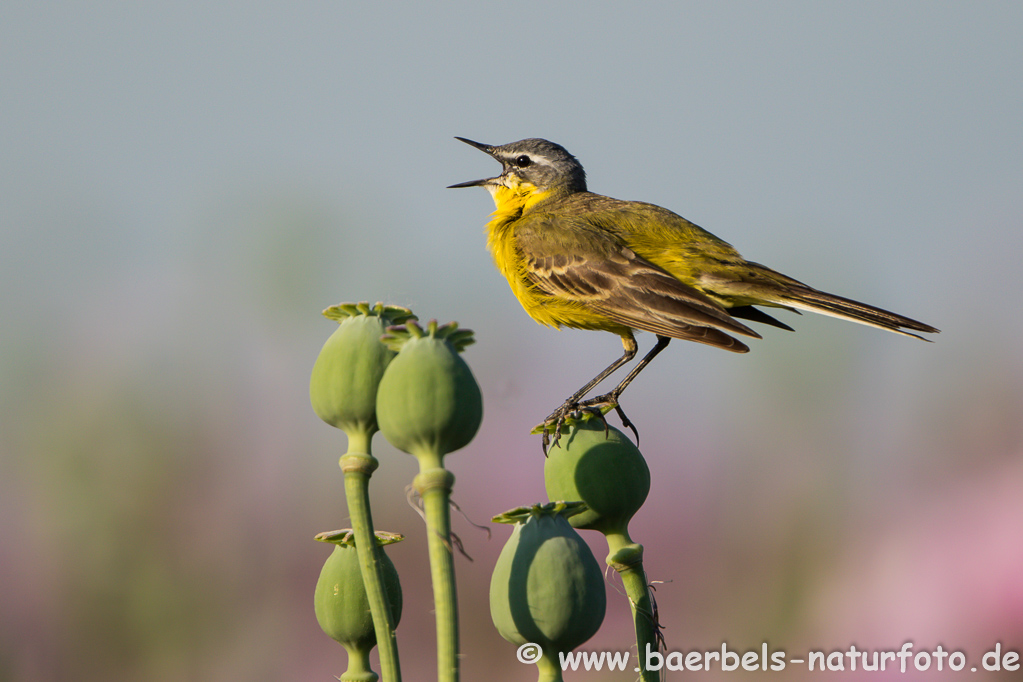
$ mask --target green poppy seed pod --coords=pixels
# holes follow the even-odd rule
[[[321,419],[353,436],[370,437],[377,429],[375,410],[377,388],[387,366],[395,354],[379,341],[388,326],[408,320],[413,315],[408,309],[379,303],[372,307],[364,302],[356,304],[339,304],[323,311],[324,316],[339,322],[339,326],[325,343],[313,367],[310,383],[310,397],[313,409]]]
[[[352,657],[368,660],[369,651],[376,645],[376,636],[361,572],[353,535],[349,529],[318,534],[316,540],[333,543],[335,547],[322,568],[314,593],[314,608],[317,621],[326,634],[343,645]],[[379,554],[391,612],[395,625],[399,621],[402,609],[402,594],[397,572],[393,563],[381,550]],[[378,532],[377,540],[382,545],[400,540],[402,536]]]
[[[425,330],[412,320],[401,327],[391,327],[383,341],[398,353],[385,371],[378,390],[376,408],[380,430],[391,444],[401,450],[417,456],[441,457],[468,444],[476,434],[482,419],[482,397],[480,389],[470,369],[459,354],[464,347],[474,342],[471,331],[458,328],[454,322],[441,326],[434,320],[430,322]]]
[[[517,523],[495,566],[490,587],[491,618],[502,637],[519,646],[528,642],[540,645],[545,655],[557,660],[558,653],[570,651],[585,642],[597,632],[604,618],[606,602],[605,588],[601,569],[588,546],[569,524],[564,515],[583,506],[576,503],[559,503],[513,510],[495,518],[494,522]]]
[[[626,435],[614,427],[606,426],[601,420],[585,414],[583,420],[573,420],[559,442],[560,447],[552,447],[545,462],[544,473],[546,491],[550,500],[582,500],[589,509],[569,518],[569,523],[576,528],[591,529],[606,533],[627,533],[628,522],[645,501],[650,489],[650,473],[642,454]]]

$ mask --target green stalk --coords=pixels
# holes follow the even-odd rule
[[[458,642],[458,619],[449,505],[454,476],[443,467],[443,456],[467,445],[477,432],[482,419],[482,394],[471,371],[459,353],[474,341],[472,331],[458,328],[457,322],[439,326],[436,320],[430,321],[425,329],[412,319],[403,326],[391,326],[382,338],[387,348],[397,353],[385,371],[378,387],[376,413],[380,430],[393,446],[416,457],[419,463],[419,472],[413,484],[422,500],[426,525],[436,614],[438,682],[457,682],[459,678]]]
[[[414,485],[422,500],[426,519],[429,555],[435,604],[437,645],[438,682],[457,682],[459,678],[458,652],[459,648],[457,597],[454,573],[454,560],[451,540],[449,499],[455,476],[443,468],[441,455],[430,456],[419,453],[420,472],[414,480]]]
[[[355,650],[349,649],[348,654],[349,658],[347,670],[338,678],[339,682],[377,682],[378,677],[372,670],[370,666],[370,649],[360,650]]]
[[[560,665],[560,660],[550,657],[545,652],[541,658],[536,661],[538,672],[538,682],[563,682],[562,671]]]
[[[349,450],[339,461],[344,474],[346,498],[360,564],[361,573],[366,591],[374,624],[382,681],[387,682],[401,682],[401,676],[395,629],[379,559],[380,549],[376,541],[369,499],[369,482],[373,472],[378,466],[378,460],[370,454],[370,434],[349,433]]]
[[[632,542],[627,532],[609,532],[605,534],[609,549],[609,554],[606,560],[607,565],[617,571],[621,577],[632,612],[637,641],[639,665],[642,669],[640,678],[645,682],[660,682],[659,673],[645,668],[647,646],[652,651],[659,651],[659,643],[656,620],[647,580],[642,561],[643,546]]]

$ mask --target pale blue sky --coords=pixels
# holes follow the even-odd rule
[[[125,289],[164,298],[160,317],[198,326],[195,309],[267,303],[286,307],[296,319],[336,299],[386,299],[419,305],[428,317],[456,318],[492,331],[497,354],[535,342],[572,376],[615,353],[616,340],[553,334],[530,323],[490,265],[481,229],[492,207],[484,192],[444,190],[445,185],[494,172],[494,162],[451,139],[455,134],[497,144],[533,135],[561,142],[584,162],[593,191],[666,205],[736,245],[743,254],[829,291],[861,299],[931,322],[944,330],[937,348],[922,348],[829,320],[796,319],[799,334],[756,346],[756,353],[786,352],[781,343],[824,349],[812,334],[851,335],[853,347],[880,345],[889,352],[932,353],[942,371],[974,353],[983,358],[1018,347],[1023,325],[1003,302],[1023,287],[1017,255],[1023,251],[1023,66],[1018,41],[1023,11],[1016,3],[658,3],[629,6],[594,3],[431,3],[391,10],[373,3],[138,3],[7,3],[0,12],[0,71],[5,95],[0,113],[0,253],[6,326],[0,337],[22,344],[80,313],[84,327],[105,315],[130,327],[145,324]],[[710,354],[707,361],[732,367],[735,360]],[[587,348],[576,369],[575,345]]]
[[[62,449],[34,431],[74,434],[97,395],[146,409],[187,425],[213,420],[222,431],[208,486],[265,501],[292,533],[286,513],[320,504],[307,488],[335,471],[290,470],[280,453],[333,448],[304,400],[309,367],[331,327],[317,312],[336,301],[383,300],[474,328],[480,341],[466,352],[487,398],[485,421],[477,441],[453,465],[464,486],[460,503],[478,519],[541,499],[537,440],[527,430],[621,350],[610,335],[550,331],[530,322],[489,260],[482,231],[493,204],[483,190],[446,190],[446,185],[494,174],[497,164],[452,136],[494,144],[542,136],[565,145],[585,165],[592,191],[665,205],[735,245],[744,255],[825,290],[892,309],[943,329],[933,345],[826,318],[782,315],[797,333],[768,329],[745,358],[677,342],[630,388],[625,406],[640,426],[654,478],[646,538],[657,547],[659,518],[684,516],[696,535],[743,542],[744,532],[792,528],[784,500],[803,500],[809,517],[856,529],[873,513],[892,516],[918,481],[939,481],[924,499],[955,499],[960,481],[991,473],[1023,446],[1023,319],[1014,309],[1023,287],[1023,4],[1016,2],[514,2],[355,3],[332,2],[4,2],[0,7],[0,398],[4,455],[0,499],[21,491],[48,509],[47,477],[36,448]],[[272,654],[255,634],[253,651],[237,657],[256,666]],[[49,518],[15,532],[51,538]],[[685,612],[701,634],[723,623]],[[306,650],[297,645],[281,665],[294,673]],[[412,466],[401,457],[394,483],[399,494]],[[202,679],[217,679],[215,663],[194,663]],[[665,586],[665,611],[681,612]],[[75,518],[75,510],[58,508],[54,518]],[[708,581],[722,569],[708,558]],[[226,518],[214,503],[207,518]]]

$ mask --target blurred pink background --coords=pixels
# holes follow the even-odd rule
[[[1023,323],[1013,308],[1023,287],[1023,62],[1018,58],[1023,9],[1017,4],[908,3],[866,6],[655,3],[616,11],[579,3],[458,4],[411,8],[312,2],[142,5],[8,2],[0,11],[0,281],[0,680],[330,680],[345,669],[344,651],[320,632],[312,613],[312,587],[329,549],[312,536],[348,524],[338,460],[346,438],[317,419],[308,404],[308,371],[333,326],[318,311],[339,301],[382,300],[477,330],[478,343],[464,353],[485,393],[485,420],[474,443],[449,457],[458,505],[476,524],[515,506],[544,501],[540,440],[527,432],[570,392],[621,352],[614,336],[542,329],[527,318],[490,262],[482,230],[493,204],[485,192],[443,187],[496,173],[496,163],[452,139],[456,134],[496,144],[537,135],[562,143],[584,163],[593,191],[666,205],[733,243],[747,256],[826,290],[892,309],[942,328],[933,345],[822,317],[779,314],[797,333],[768,329],[746,357],[677,342],[625,394],[653,475],[651,495],[631,527],[646,553],[669,650],[760,650],[883,650],[963,650],[971,667],[995,644],[1023,653]],[[422,523],[404,500],[416,463],[376,439],[375,512],[378,527],[409,536],[388,550],[402,577],[406,604],[398,635],[406,681],[434,678],[432,604]],[[535,680],[489,623],[489,572],[510,530],[494,526],[492,538],[456,516],[455,527],[473,561],[458,560],[465,680]],[[627,602],[609,577],[609,615],[588,649],[626,650],[632,642]],[[790,667],[783,673],[701,673],[704,679],[945,679],[938,674],[814,673]],[[632,680],[633,673],[590,673],[569,678]],[[600,537],[586,536],[600,561],[607,552]]]

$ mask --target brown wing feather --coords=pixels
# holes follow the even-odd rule
[[[673,338],[696,341],[739,352],[746,352],[749,348],[724,331],[760,338],[757,333],[731,317],[724,308],[625,247],[617,247],[613,253],[597,258],[577,253],[525,254],[530,278],[539,289],[551,295],[578,302],[622,325]]]

